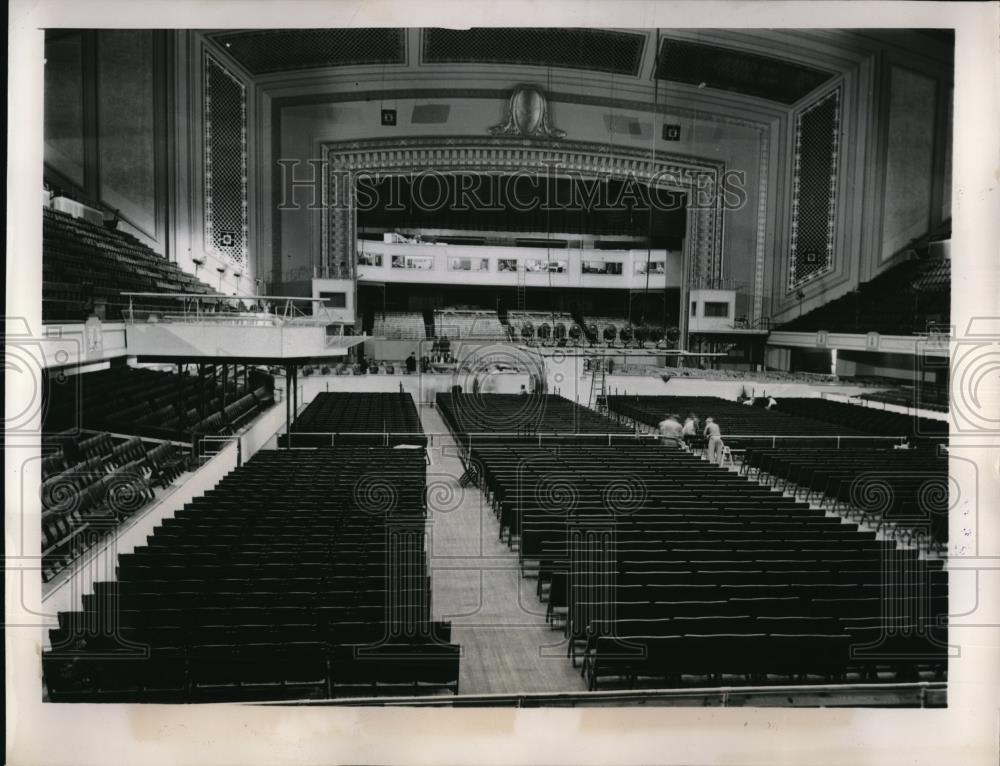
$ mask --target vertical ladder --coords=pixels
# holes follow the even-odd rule
[[[517,280],[516,303],[516,307],[519,312],[525,311],[526,305],[526,274],[524,266],[522,262],[518,260],[517,271]]]
[[[595,366],[592,367],[592,372],[590,392],[588,400],[588,408],[595,409],[605,415],[607,410],[606,393],[606,379],[607,367],[605,357],[598,357],[595,361]],[[600,379],[598,384],[598,375],[600,375]]]

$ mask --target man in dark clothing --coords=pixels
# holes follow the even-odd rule
[[[417,365],[417,360],[414,352],[412,352],[407,358],[405,362],[407,373],[411,375],[415,373]]]

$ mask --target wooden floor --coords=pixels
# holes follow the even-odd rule
[[[544,607],[535,594],[536,580],[521,578],[516,553],[498,540],[498,523],[477,487],[459,488],[458,480],[464,471],[454,443],[448,436],[430,448],[432,464],[427,469],[430,564],[433,590],[432,603],[434,619],[452,621],[452,641],[461,645],[460,692],[466,694],[553,692],[586,692],[585,682],[566,656],[566,645],[561,630],[552,630],[544,620]],[[447,427],[434,407],[421,407],[421,421],[426,432],[447,432]]]

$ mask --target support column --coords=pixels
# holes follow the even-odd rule
[[[197,366],[198,372],[198,404],[199,420],[204,420],[205,416],[205,406],[204,375],[204,364],[199,362]]]
[[[286,448],[291,449],[291,399],[292,377],[292,369],[291,365],[286,365],[285,370],[286,388],[285,393],[286,415]]]
[[[178,386],[177,387],[177,405],[179,430],[184,430],[186,425],[186,413],[184,403],[184,374],[183,376],[184,366],[182,363],[177,363]]]

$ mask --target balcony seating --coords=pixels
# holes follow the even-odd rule
[[[224,391],[221,374],[211,365],[206,365],[206,380],[200,385],[196,376],[187,375],[180,379],[177,374],[142,368],[114,368],[67,378],[64,382],[52,381],[46,386],[45,395],[47,403],[43,431],[50,433],[66,428],[79,427],[174,441],[190,442],[194,434],[211,435],[235,432],[273,402],[272,388],[260,373],[251,371],[253,390],[247,390],[240,367],[231,375]]]
[[[292,446],[300,447],[350,444],[377,446],[413,445],[426,446],[427,441],[423,432],[416,406],[411,395],[407,393],[352,392],[348,393],[320,392],[299,415],[292,425]],[[281,434],[278,446],[287,446],[287,436]]]
[[[411,340],[423,340],[429,337],[424,322],[423,315],[419,312],[376,312],[374,320],[373,336],[390,339]]]
[[[83,596],[83,611],[59,613],[59,627],[50,631],[51,649],[43,655],[44,678],[52,701],[186,702],[316,698],[458,689],[459,647],[450,643],[450,624],[431,622],[430,586],[425,551],[425,462],[423,450],[354,447],[263,451],[156,528],[147,545],[119,558],[117,581],[95,583],[94,593]]]
[[[107,433],[76,437],[62,436],[59,449],[44,459],[51,466],[62,466],[62,470],[44,476],[41,487],[42,517],[42,581],[49,581],[120,524],[155,498],[154,483],[166,488],[189,468],[189,456],[170,442],[153,446],[136,437],[117,441]]]
[[[501,324],[495,311],[477,310],[465,310],[445,309],[434,311],[434,317],[435,325],[434,330],[437,337],[447,337],[454,340],[475,339],[506,339],[508,335],[506,328]]]
[[[950,258],[925,258],[905,261],[861,285],[857,291],[838,298],[782,325],[781,330],[813,332],[820,330],[861,333],[878,332],[885,334],[904,335],[927,332],[929,324],[947,325],[950,318]]]
[[[572,661],[582,653],[582,670],[591,689],[648,683],[663,686],[839,682],[851,677],[867,681],[912,680],[926,674],[944,675],[947,633],[940,621],[947,612],[947,574],[940,565],[839,519],[684,453],[637,442],[612,446],[566,445],[555,447],[519,444],[473,446],[471,458],[487,498],[503,521],[505,513],[525,571],[537,571],[539,594],[548,600],[549,620],[562,620]]]
[[[107,229],[50,209],[43,209],[43,322],[83,322],[90,312],[87,305],[90,299],[106,304],[105,319],[113,321],[120,320],[130,301],[121,296],[122,292],[216,293],[214,289],[181,269],[126,233]],[[157,308],[176,312],[178,304],[170,302],[159,307],[149,301],[136,299],[134,305],[138,308]]]

